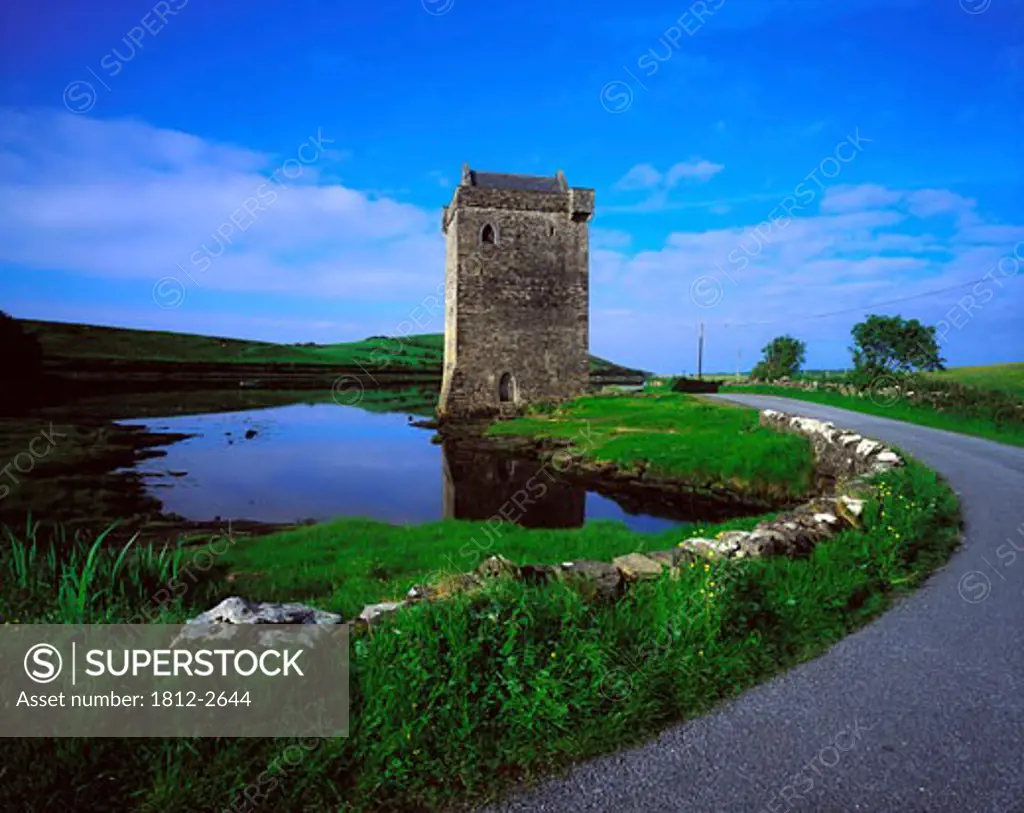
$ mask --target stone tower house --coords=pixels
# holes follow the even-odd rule
[[[442,230],[446,236],[445,343],[443,383],[438,410],[441,415],[493,414],[525,403],[569,399],[586,391],[589,374],[588,335],[588,224],[594,209],[594,190],[569,187],[561,170],[549,177],[476,172],[464,165],[460,184],[443,213]]]

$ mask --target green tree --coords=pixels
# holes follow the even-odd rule
[[[852,330],[854,345],[851,349],[856,370],[862,377],[873,378],[883,374],[904,374],[920,370],[931,371],[944,369],[944,363],[935,337],[936,327],[924,325],[916,319],[905,320],[898,316],[883,316],[871,314],[866,320],[855,325]]]
[[[783,377],[793,377],[800,369],[805,360],[806,343],[785,334],[785,336],[776,337],[762,349],[763,358],[753,367],[752,374],[754,378],[771,380]]]
[[[30,385],[36,383],[42,377],[43,363],[43,349],[37,338],[24,330],[21,322],[0,310],[0,381],[7,387],[15,385]]]

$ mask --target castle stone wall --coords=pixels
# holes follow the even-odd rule
[[[447,241],[446,268],[446,331],[445,368],[439,412],[445,416],[494,412],[501,410],[500,381],[506,373],[514,379],[511,404],[568,399],[585,392],[589,373],[588,221],[593,209],[593,190],[575,189],[553,192],[480,188],[466,185],[458,187],[442,221]],[[480,241],[487,225],[495,230],[494,245]]]

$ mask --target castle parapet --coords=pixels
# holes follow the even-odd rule
[[[573,188],[569,190],[569,210],[573,220],[577,222],[585,222],[590,220],[594,211],[595,193],[593,189],[579,188]]]

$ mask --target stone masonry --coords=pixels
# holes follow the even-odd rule
[[[589,319],[588,260],[588,224],[594,209],[594,190],[569,187],[561,170],[553,178],[476,172],[464,165],[461,182],[442,216],[442,230],[446,236],[446,308],[444,373],[438,412],[443,417],[497,414],[523,404],[572,398],[586,391],[589,373],[588,336]]]

